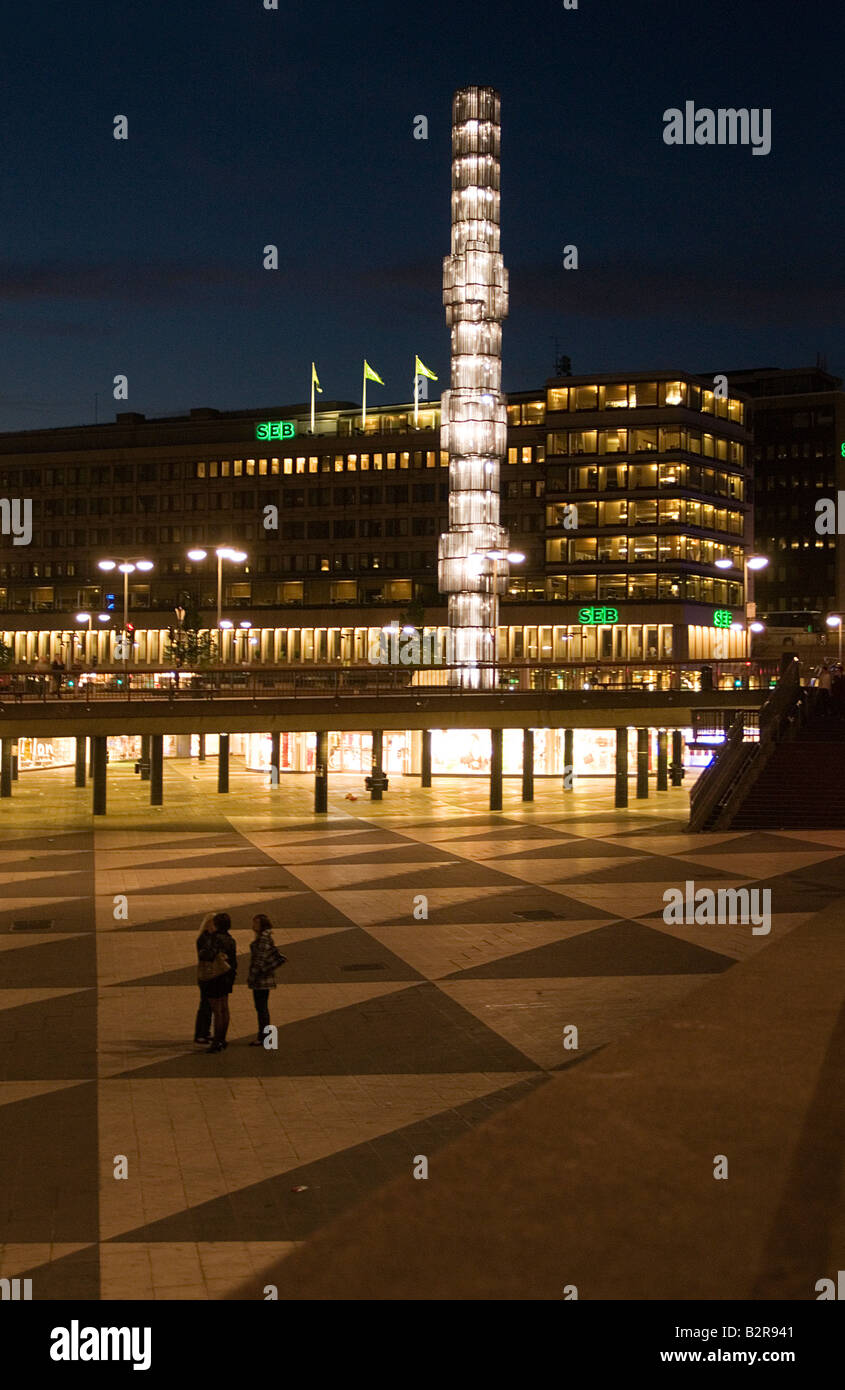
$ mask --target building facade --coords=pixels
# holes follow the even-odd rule
[[[335,401],[319,411],[311,434],[309,405],[240,411],[193,410],[185,417],[154,419],[126,412],[109,424],[0,435],[0,494],[31,509],[30,535],[0,535],[0,633],[18,665],[63,655],[66,662],[109,664],[123,617],[123,588],[98,568],[100,560],[153,562],[152,570],[129,575],[130,661],[141,666],[166,662],[177,612],[203,631],[217,630],[217,546],[238,546],[247,559],[222,564],[221,662],[277,664],[368,663],[374,640],[412,607],[420,627],[445,634],[448,615],[437,577],[437,537],[449,529],[448,455],[440,447],[440,406],[423,405],[416,429],[410,404],[369,410],[362,430],[359,406]],[[678,371],[555,378],[538,390],[508,395],[506,455],[501,467],[501,523],[525,561],[512,570],[498,615],[497,660],[569,665],[612,661],[635,666],[744,656],[742,558],[751,543],[746,402],[737,391],[718,399],[708,381]],[[199,564],[186,558],[198,546],[210,552]],[[733,570],[715,567],[718,559],[731,559]]]
[[[758,576],[756,597],[760,614],[816,614],[823,624],[824,616],[845,611],[845,514],[841,532],[819,534],[817,504],[820,499],[845,500],[845,396],[840,379],[817,367],[793,369],[759,369],[729,373],[730,384],[751,398],[753,497],[757,547],[771,558],[769,567]],[[836,510],[845,513],[845,505]]]

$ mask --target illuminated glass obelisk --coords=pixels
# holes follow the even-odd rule
[[[448,617],[456,683],[476,689],[494,686],[499,593],[506,589],[508,534],[499,524],[499,475],[507,438],[506,400],[501,390],[501,323],[508,310],[508,280],[500,251],[500,96],[490,87],[459,88],[453,99],[452,150],[452,254],[444,259],[443,298],[451,334],[451,388],[442,395],[441,448],[449,454],[449,531],[440,536],[438,574],[440,592],[448,594]]]

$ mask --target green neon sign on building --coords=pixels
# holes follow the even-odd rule
[[[619,621],[618,610],[614,607],[590,606],[579,609],[578,622],[583,625],[614,624]]]
[[[296,433],[296,427],[294,422],[286,421],[267,421],[256,424],[255,429],[255,437],[259,440],[277,440],[293,438]]]
[[[733,619],[731,610],[715,610],[713,618],[714,626],[718,628],[731,628]]]

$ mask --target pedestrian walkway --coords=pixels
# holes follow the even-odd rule
[[[676,788],[615,812],[612,782],[588,782],[566,796],[557,782],[537,780],[535,803],[521,803],[518,780],[506,780],[503,812],[488,812],[486,779],[436,779],[432,790],[395,776],[382,803],[370,803],[358,776],[332,775],[327,818],[311,816],[312,777],[291,775],[273,790],[233,764],[229,795],[217,797],[215,767],[182,761],[165,764],[166,804],[152,809],[130,766],[111,766],[109,820],[93,825],[87,793],[72,787],[72,769],[23,775],[0,811],[0,972],[0,1232],[0,1276],[33,1278],[33,1298],[226,1298],[391,1179],[408,1172],[415,1154],[433,1155],[575,1064],[665,1013],[845,895],[845,832],[685,834],[688,792]],[[242,959],[226,1053],[210,1056],[194,1050],[195,934],[205,910],[229,909]],[[700,885],[772,888],[771,935],[754,937],[747,926],[667,926],[662,893],[691,879]],[[288,962],[271,997],[271,1018],[279,1026],[278,1051],[249,1048],[256,1021],[245,979],[251,915],[268,913]],[[563,1029],[578,1026],[578,1052],[563,1048]],[[114,1179],[119,1156],[126,1159],[128,1178]]]

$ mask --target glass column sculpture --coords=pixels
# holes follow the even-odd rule
[[[508,533],[499,525],[499,474],[507,443],[506,399],[501,390],[501,322],[508,312],[508,279],[500,251],[500,96],[490,87],[461,88],[454,95],[452,134],[451,254],[444,259],[443,297],[451,338],[451,384],[442,397],[441,448],[449,454],[449,530],[440,536],[438,574],[440,592],[447,594],[451,661],[456,663],[455,683],[478,689],[494,687],[499,594],[505,592],[508,576]]]

